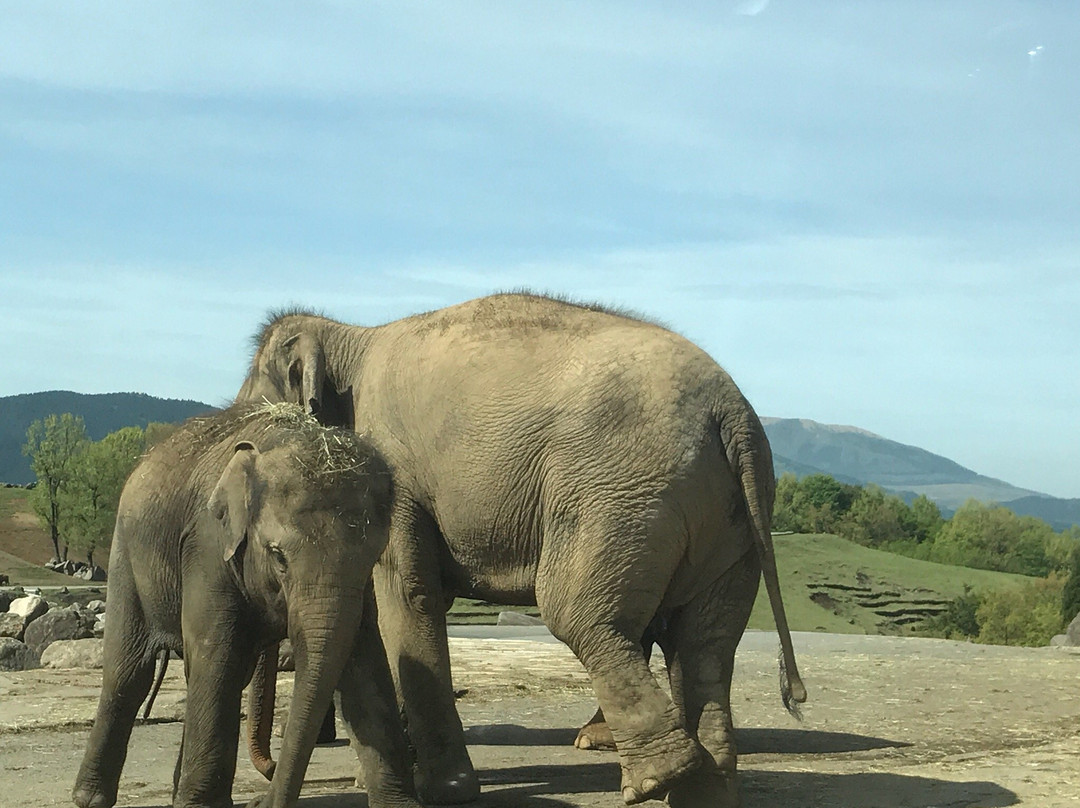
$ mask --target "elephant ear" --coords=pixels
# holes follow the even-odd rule
[[[283,344],[284,348],[291,351],[295,349],[296,359],[290,364],[289,375],[290,386],[294,385],[294,378],[299,381],[300,393],[300,403],[310,415],[316,415],[321,411],[323,386],[325,379],[325,356],[320,340],[313,335],[304,333],[291,336]]]
[[[223,558],[226,562],[231,561],[244,543],[251,520],[255,481],[255,461],[259,454],[258,450],[251,442],[241,441],[236,444],[233,455],[222,474],[210,498],[208,507],[215,519],[221,522],[225,529],[227,538]]]

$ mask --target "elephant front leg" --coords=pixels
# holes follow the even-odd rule
[[[361,773],[371,808],[422,808],[416,798],[409,752],[400,720],[395,691],[373,607],[366,609],[353,654],[344,671],[339,684],[339,697],[342,716],[360,761]]]
[[[97,712],[73,791],[72,799],[79,808],[109,808],[116,803],[119,782],[131,733],[140,705],[149,693],[153,678],[154,656],[148,651],[145,625],[138,605],[118,580],[110,599],[110,620],[104,641],[103,679]]]
[[[231,790],[235,773],[240,727],[240,707],[242,692],[254,660],[254,653],[240,642],[229,626],[208,630],[202,625],[203,634],[195,636],[185,625],[185,670],[187,678],[187,697],[182,748],[173,804],[175,808],[232,808]]]
[[[434,565],[435,554],[425,559],[418,541],[397,542],[392,538],[392,563],[381,562],[376,568],[374,577],[380,627],[389,664],[405,707],[409,736],[416,751],[416,786],[422,801],[435,804],[458,804],[474,801],[479,795],[479,782],[466,749],[462,725],[455,706],[451,677],[443,598]]]

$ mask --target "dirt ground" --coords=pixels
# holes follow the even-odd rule
[[[886,808],[1020,805],[1059,808],[1080,805],[1080,657],[1074,650],[997,648],[935,640],[799,633],[795,638],[800,667],[811,694],[800,723],[783,711],[778,695],[775,634],[749,631],[739,651],[733,697],[741,756],[741,786],[745,808],[780,806]],[[459,702],[471,753],[483,781],[483,808],[617,808],[619,768],[614,753],[577,751],[571,745],[578,726],[592,714],[594,704],[585,674],[563,645],[533,640],[452,638],[455,687],[467,691]],[[69,794],[95,704],[100,671],[49,671],[0,674],[0,806],[69,806]],[[184,695],[179,663],[173,665],[152,719],[134,730],[119,805],[161,808],[168,805]],[[356,759],[345,744],[316,749],[300,804],[304,808],[366,806],[366,797],[352,786]],[[265,786],[242,758],[233,795],[242,804]],[[283,675],[281,709],[285,710],[290,684]]]

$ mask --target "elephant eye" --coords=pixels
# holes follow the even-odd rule
[[[273,545],[268,547],[268,552],[275,564],[283,571],[287,568],[287,560],[285,555],[281,548],[275,545]]]

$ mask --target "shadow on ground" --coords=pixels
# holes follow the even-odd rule
[[[1003,808],[1019,803],[1015,793],[996,784],[984,781],[956,782],[923,777],[880,773],[832,774],[805,772],[748,770],[741,773],[741,788],[744,808],[777,808],[795,805],[819,808],[909,808],[913,806],[960,806],[977,805],[981,808]],[[584,805],[598,805],[597,795],[610,794],[614,805],[618,802],[619,771],[616,762],[569,765],[565,767],[541,766],[524,766],[481,772],[484,793],[474,805],[480,808],[573,808]],[[339,794],[304,797],[299,800],[299,808],[367,808],[367,797],[359,792],[346,790]]]
[[[833,754],[908,747],[910,743],[887,739],[846,733],[793,729],[737,729],[736,738],[740,754]],[[572,746],[578,733],[578,729],[540,729],[511,724],[493,724],[470,727],[464,731],[467,744],[501,746]]]
[[[741,787],[745,808],[762,808],[794,805],[845,808],[912,808],[916,806],[966,806],[977,805],[981,808],[1003,808],[1017,804],[1019,800],[1015,793],[994,783],[985,781],[956,782],[924,777],[882,773],[833,774],[806,772],[744,770],[741,774]]]

